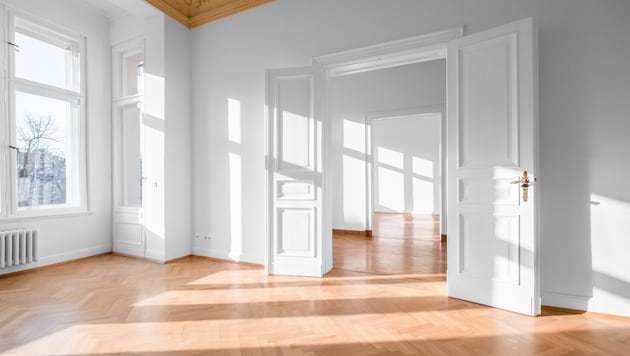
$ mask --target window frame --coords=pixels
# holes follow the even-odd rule
[[[126,59],[139,55],[143,56],[142,65],[144,67],[146,51],[145,37],[137,37],[121,43],[112,47],[112,65],[113,79],[112,84],[113,88],[112,103],[112,137],[113,147],[112,151],[113,201],[114,210],[142,211],[143,207],[142,202],[139,206],[125,205],[126,187],[124,182],[123,155],[123,138],[121,134],[122,113],[125,108],[133,105],[137,105],[140,111],[141,121],[144,114],[143,108],[144,102],[144,83],[136,83],[140,85],[138,92],[128,94],[127,90],[129,82],[126,80],[129,78],[127,68],[125,64]],[[143,133],[140,133],[141,156],[143,154],[144,146]],[[140,194],[144,195],[143,190]]]
[[[5,134],[0,139],[3,148],[0,152],[0,163],[5,174],[0,177],[0,220],[5,221],[55,216],[84,214],[89,213],[89,206],[87,170],[87,104],[86,96],[87,82],[86,37],[18,10],[0,5],[0,15],[5,21],[0,31],[4,40],[0,59],[2,67],[2,83],[0,91],[0,99],[4,118],[0,118],[0,124],[4,129]],[[16,129],[17,125],[16,108],[16,92],[26,93],[67,102],[78,107],[76,119],[71,119],[72,126],[67,130],[72,133],[71,156],[72,171],[77,170],[72,175],[76,181],[71,187],[74,194],[79,195],[73,201],[62,205],[48,205],[22,208],[18,208],[17,156],[11,146],[16,146]],[[8,42],[15,43],[16,20],[21,22],[21,27],[61,42],[67,42],[72,53],[71,89],[61,88],[51,85],[16,77],[15,66],[15,50]]]

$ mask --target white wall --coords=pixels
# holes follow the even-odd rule
[[[165,160],[166,168],[165,187],[166,257],[166,261],[191,254],[192,237],[191,228],[192,222],[191,207],[192,203],[191,196],[192,192],[191,181],[191,95],[191,63],[190,34],[189,29],[166,16],[165,21],[165,99],[166,103],[165,140]]]
[[[365,115],[379,112],[445,104],[446,84],[445,60],[438,60],[332,78],[329,85],[330,110],[333,126],[332,130],[331,173],[333,177],[333,228],[347,230],[367,230],[366,205],[365,144]]]
[[[193,146],[194,234],[209,234],[211,240],[195,241],[194,252],[219,257],[229,257],[233,238],[241,240],[243,253],[236,258],[262,263],[264,252],[265,212],[264,101],[265,69],[311,64],[311,57],[463,25],[469,34],[532,15],[539,23],[541,151],[541,174],[539,180],[542,204],[542,279],[543,303],[561,306],[584,306],[591,296],[592,311],[627,313],[611,301],[614,297],[627,305],[630,301],[630,279],[623,251],[630,251],[630,229],[619,219],[604,220],[594,209],[617,215],[630,205],[630,191],[626,185],[630,170],[626,157],[630,149],[629,133],[630,79],[627,63],[630,57],[630,2],[619,0],[588,1],[584,0],[477,0],[382,1],[378,0],[280,0],[192,30],[193,96]],[[241,235],[232,236],[230,213],[230,172],[228,160],[230,151],[241,156],[243,170],[239,189],[242,194]],[[227,139],[226,103],[229,98],[240,100],[242,116],[242,143],[234,146]],[[606,197],[599,205],[591,205],[591,193]],[[601,247],[614,248],[616,253],[601,257]],[[605,233],[600,223],[614,234]]]
[[[45,1],[31,0],[6,0],[5,3],[29,14],[87,37],[87,123],[88,163],[87,167],[89,210],[88,214],[76,216],[41,218],[12,222],[0,222],[0,230],[7,230],[19,228],[38,228],[40,232],[39,266],[112,251],[111,202],[111,95],[111,56],[109,44],[108,20],[98,12],[83,5],[78,1],[54,0]],[[34,265],[28,265],[18,268],[0,269],[1,274],[32,267]],[[72,11],[68,11],[68,5],[72,5]]]
[[[372,121],[371,127],[373,140],[372,159],[374,169],[373,182],[373,208],[375,212],[430,214],[440,214],[440,197],[441,187],[440,158],[442,114],[439,113],[389,118]]]
[[[146,239],[145,244],[145,257],[162,262],[166,259],[166,227],[165,202],[166,182],[165,178],[166,170],[165,164],[166,106],[165,31],[165,15],[159,14],[147,18],[144,22],[145,53],[144,74],[145,80],[144,87],[143,120],[143,138],[144,142],[143,161],[143,174],[146,178],[143,194],[143,218]]]

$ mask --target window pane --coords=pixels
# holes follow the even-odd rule
[[[123,96],[142,94],[143,88],[143,53],[137,53],[132,55],[126,56],[123,57],[123,62],[124,89]]]
[[[15,41],[18,46],[19,52],[15,51],[15,77],[25,79],[56,87],[78,91],[78,80],[75,78],[73,69],[75,60],[71,46],[67,41],[64,41],[19,28],[16,28],[15,37]]]
[[[77,205],[78,192],[73,186],[73,182],[78,182],[77,152],[75,134],[77,130],[78,106],[66,101],[16,91],[16,129],[15,134],[16,144],[19,149],[17,156],[17,192],[18,208],[28,208],[55,205]]]
[[[121,122],[122,154],[121,160],[122,164],[123,194],[123,206],[142,207],[142,168],[141,135],[141,112],[137,105],[130,105],[122,108]]]

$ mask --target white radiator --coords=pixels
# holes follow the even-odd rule
[[[15,266],[36,262],[38,257],[38,229],[21,229],[23,230],[0,231],[0,268]]]

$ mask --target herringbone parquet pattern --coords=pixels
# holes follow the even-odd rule
[[[262,267],[193,257],[166,265],[160,265],[112,255],[105,255],[17,276],[0,279],[0,353],[11,355],[146,355],[165,354],[198,355],[571,355],[630,355],[630,321],[591,315],[554,315],[532,318],[445,297],[444,274],[438,273],[378,274],[336,269],[323,279],[263,275]],[[387,253],[375,249],[371,252],[385,258]],[[398,251],[391,259],[414,251]],[[346,239],[336,250],[351,242]],[[370,260],[364,255],[357,258]]]

